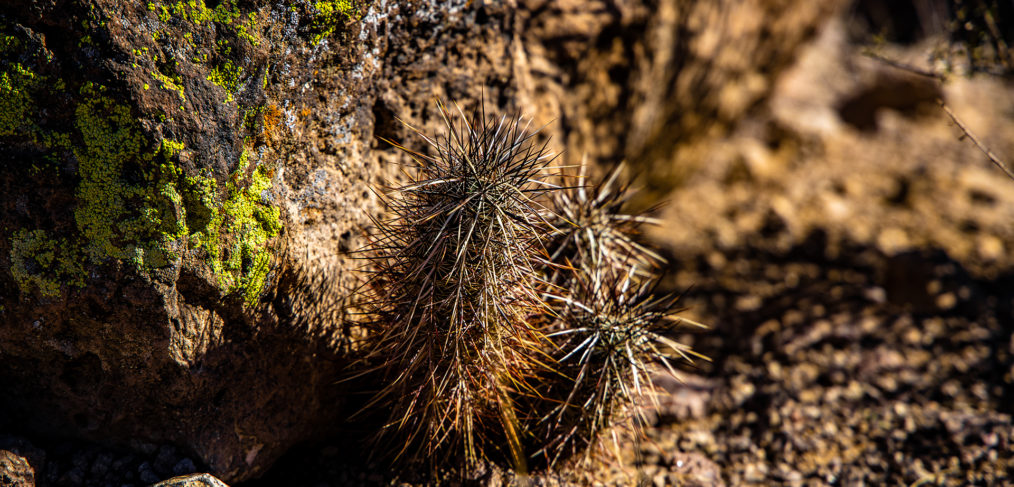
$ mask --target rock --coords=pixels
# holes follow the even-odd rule
[[[190,458],[185,458],[181,460],[174,466],[172,471],[174,475],[184,475],[194,473],[196,470],[196,466]]]
[[[393,177],[406,157],[378,136],[419,149],[423,144],[398,118],[428,132],[441,125],[432,99],[452,99],[471,110],[483,98],[490,113],[524,112],[545,129],[569,163],[587,154],[593,162],[612,163],[628,157],[641,168],[669,168],[675,144],[709,137],[754,104],[834,2],[753,2],[730,16],[718,16],[708,1],[666,0],[656,7],[640,2],[520,2],[516,9],[493,2],[456,1],[437,5],[381,0],[357,10],[339,11],[343,2],[198,1],[194,2],[18,1],[9,5],[0,22],[0,131],[0,268],[0,338],[0,429],[14,425],[40,435],[63,435],[134,448],[173,443],[229,483],[257,477],[294,444],[337,432],[347,415],[348,364],[345,307],[362,263],[351,257],[381,206],[372,190]],[[736,56],[716,56],[720,32],[735,33]],[[168,457],[154,464],[158,472],[174,465]],[[333,3],[338,10],[326,15],[320,5]]]
[[[229,487],[224,483],[212,475],[205,473],[200,474],[193,474],[174,477],[151,485],[148,487]]]
[[[7,487],[35,487],[35,471],[29,463],[27,459],[8,450],[0,450],[0,485]]]
[[[726,485],[722,478],[720,469],[716,463],[700,453],[686,453],[680,452],[675,454],[672,464],[677,478],[680,480],[674,484],[679,485],[684,485],[689,487],[720,486]]]
[[[159,477],[152,469],[151,464],[147,462],[143,462],[138,468],[138,478],[143,482],[147,484],[155,483],[159,481]]]
[[[342,293],[308,290],[328,268],[339,292],[351,282],[351,260],[329,244],[345,231],[358,232],[375,205],[362,202],[371,172],[358,165],[372,140],[370,109],[341,110],[346,95],[369,89],[369,84],[347,76],[341,87],[324,88],[330,98],[299,90],[318,69],[342,70],[345,48],[304,63],[320,48],[308,30],[283,42],[314,15],[308,1],[297,12],[265,2],[237,7],[235,2],[187,2],[78,2],[13,4],[0,21],[0,71],[12,84],[0,93],[0,152],[2,159],[0,214],[6,223],[0,237],[0,351],[0,429],[17,425],[39,434],[68,435],[141,449],[146,444],[175,444],[193,453],[217,473],[231,479],[255,476],[293,444],[334,430],[344,413],[339,387],[333,385],[342,370],[336,335]],[[334,117],[346,125],[326,139],[349,138],[337,154],[322,154],[310,134]],[[292,67],[269,74],[268,65]]]

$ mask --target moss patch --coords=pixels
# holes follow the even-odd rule
[[[154,79],[159,82],[159,84],[162,89],[175,92],[179,96],[180,100],[184,102],[186,101],[186,97],[181,80],[178,75],[174,76],[170,76],[158,71],[152,71],[151,74]]]
[[[215,179],[207,175],[185,177],[173,161],[184,146],[166,139],[155,152],[145,152],[145,140],[128,109],[92,91],[88,100],[78,107],[78,126],[85,146],[77,151],[82,181],[78,191],[80,206],[75,214],[85,245],[85,255],[95,263],[112,258],[131,262],[142,272],[166,266],[180,258],[187,247],[203,250],[203,260],[212,270],[223,293],[240,293],[248,304],[254,303],[262,291],[270,266],[269,241],[281,232],[280,210],[263,197],[272,186],[268,169],[263,166],[252,167],[249,151],[242,152],[237,169],[228,180],[224,195],[220,195]],[[140,179],[140,184],[130,184],[131,175]]]
[[[11,234],[11,276],[23,292],[46,297],[58,297],[63,285],[83,286],[87,279],[87,267],[122,262],[142,276],[155,277],[154,270],[176,265],[209,266],[222,293],[238,295],[249,305],[257,301],[271,268],[271,240],[281,232],[280,211],[270,200],[271,171],[245,150],[235,162],[236,169],[225,183],[208,173],[187,176],[178,163],[184,144],[168,139],[157,141],[146,135],[133,109],[114,92],[92,82],[69,89],[60,78],[43,76],[23,61],[27,41],[0,23],[0,137],[11,136],[37,147],[28,173],[33,177],[45,177],[55,167],[77,167],[77,176],[67,176],[66,182],[78,201],[62,215],[53,215],[62,230],[25,228]],[[165,22],[215,22],[214,30],[227,28],[235,35],[218,41],[213,54],[216,64],[208,79],[234,94],[240,89],[244,68],[228,58],[237,42],[256,44],[257,13],[241,14],[232,0],[225,0],[212,10],[199,0],[148,5]],[[157,51],[144,46],[133,50],[135,69],[145,62],[154,87],[173,91],[186,102],[178,59],[166,59]],[[38,108],[57,96],[63,104],[54,127],[42,126]],[[251,114],[248,130],[254,132],[259,109],[247,109]],[[194,48],[193,36],[184,37],[184,47]],[[208,63],[208,51],[201,58]]]

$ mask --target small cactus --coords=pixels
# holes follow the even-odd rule
[[[665,258],[635,240],[641,225],[658,223],[654,218],[623,213],[623,207],[629,197],[628,186],[619,182],[622,165],[616,167],[598,184],[584,184],[586,165],[582,164],[577,183],[553,194],[556,233],[550,241],[552,267],[548,272],[552,287],[546,291],[545,299],[552,306],[555,319],[545,332],[553,345],[549,353],[553,357],[554,373],[541,379],[537,385],[540,401],[554,405],[550,412],[538,416],[541,444],[539,451],[552,465],[558,459],[583,451],[588,452],[600,433],[618,424],[634,424],[642,398],[655,399],[651,378],[654,365],[674,372],[670,360],[675,357],[692,361],[692,357],[703,357],[668,337],[668,333],[681,323],[695,323],[675,317],[677,295],[656,297],[654,293]]]
[[[391,426],[410,453],[435,459],[445,446],[461,453],[470,465],[484,458],[491,444],[506,442],[516,463],[522,462],[510,391],[536,368],[545,337],[527,324],[528,316],[544,307],[538,292],[543,286],[537,270],[542,252],[541,236],[548,232],[547,210],[538,203],[552,186],[544,180],[543,167],[552,159],[543,146],[536,146],[520,119],[487,120],[481,111],[457,119],[442,105],[438,107],[448,130],[441,139],[420,134],[432,147],[432,156],[409,152],[418,166],[412,182],[395,190],[387,204],[392,218],[376,222],[377,235],[371,247],[376,265],[371,303],[370,356],[382,364],[386,385],[373,400],[392,409]]]
[[[552,183],[548,166],[554,158],[519,118],[488,118],[482,107],[468,116],[455,105],[455,114],[438,102],[447,133],[434,138],[413,130],[431,146],[427,155],[391,143],[410,155],[417,165],[409,183],[383,195],[391,217],[375,221],[376,231],[366,252],[374,267],[366,288],[365,362],[384,382],[366,408],[383,407],[390,413],[384,436],[401,446],[393,453],[394,459],[429,460],[432,467],[461,458],[466,469],[486,459],[509,459],[516,470],[524,471],[530,457],[542,455],[551,462],[586,448],[651,389],[649,363],[656,361],[671,369],[669,358],[697,355],[664,335],[677,320],[672,317],[675,296],[653,297],[663,257],[636,241],[636,228],[652,219],[621,214],[627,188],[618,186],[619,167],[592,189],[584,187],[584,165],[573,187]]]

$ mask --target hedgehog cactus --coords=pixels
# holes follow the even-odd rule
[[[383,434],[400,445],[395,459],[428,460],[434,468],[445,460],[463,459],[467,469],[490,457],[509,458],[515,469],[523,471],[530,453],[554,459],[586,447],[651,388],[649,364],[656,360],[671,369],[667,356],[689,357],[690,350],[663,335],[671,323],[675,298],[651,296],[663,258],[635,240],[637,226],[651,219],[620,214],[627,188],[617,187],[618,169],[591,191],[583,186],[583,176],[560,178],[571,187],[552,183],[548,166],[554,158],[519,118],[489,119],[482,108],[467,116],[456,106],[456,115],[438,103],[447,133],[433,138],[412,129],[431,146],[427,155],[393,144],[408,153],[417,166],[410,182],[384,195],[390,218],[374,222],[377,230],[366,252],[374,266],[367,290],[366,360],[384,382],[367,407],[384,407],[391,415]]]

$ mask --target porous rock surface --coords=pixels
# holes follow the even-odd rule
[[[711,139],[770,90],[771,80],[833,7],[833,2],[745,1],[730,11],[707,1],[614,2],[610,1],[429,2],[189,1],[44,0],[5,2],[0,19],[0,267],[0,428],[128,446],[172,444],[191,452],[216,475],[229,483],[257,476],[292,445],[336,431],[349,413],[341,335],[350,293],[360,281],[351,252],[362,245],[371,218],[382,211],[374,191],[396,176],[405,157],[378,137],[422,147],[398,117],[427,132],[440,126],[433,99],[450,99],[471,110],[482,98],[491,114],[523,112],[541,126],[567,162],[631,160],[639,169],[670,168],[675,147]],[[741,48],[732,53],[718,45],[732,38]],[[676,176],[669,171],[654,179],[662,187]]]
[[[213,476],[206,474],[192,474],[171,478],[153,485],[150,487],[229,487]]]
[[[0,450],[0,485],[7,487],[35,487],[35,474],[34,470],[27,459],[8,450]]]

